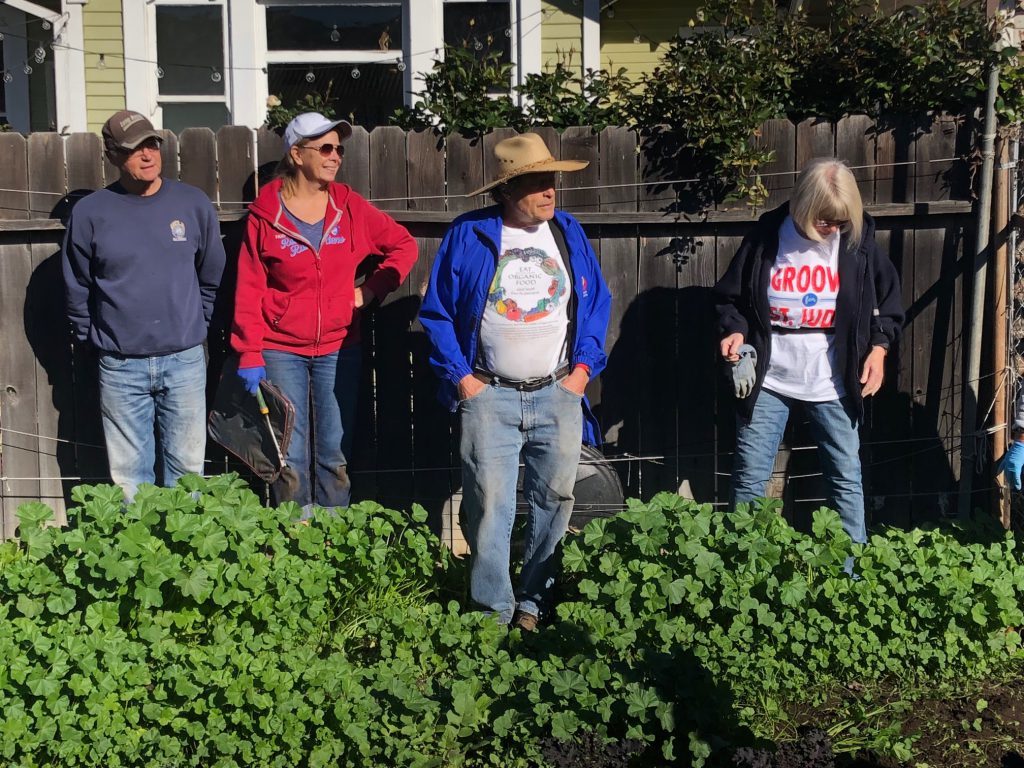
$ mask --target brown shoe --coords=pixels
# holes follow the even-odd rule
[[[527,612],[516,610],[511,623],[513,627],[517,627],[526,632],[532,632],[536,631],[538,620],[538,616]]]

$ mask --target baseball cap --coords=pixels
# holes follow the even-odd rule
[[[332,120],[317,112],[307,112],[298,115],[289,122],[284,132],[284,139],[286,151],[303,139],[318,137],[323,135],[332,130],[337,130],[341,141],[348,139],[352,133],[351,124],[344,120]]]
[[[140,113],[129,110],[122,110],[111,116],[104,124],[102,130],[103,141],[106,149],[134,150],[147,139],[154,138],[162,142],[163,138],[148,119]]]

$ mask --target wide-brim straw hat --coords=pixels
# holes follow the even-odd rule
[[[497,162],[497,177],[486,185],[471,193],[470,196],[481,194],[518,176],[533,173],[542,173],[562,171],[578,171],[588,166],[590,161],[572,160],[555,160],[541,137],[534,133],[525,133],[499,142],[494,146],[494,156]]]

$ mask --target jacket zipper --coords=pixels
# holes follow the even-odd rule
[[[314,254],[317,277],[317,320],[316,333],[314,341],[314,349],[313,353],[316,357],[319,352],[319,346],[322,329],[322,311],[321,307],[322,299],[322,274],[320,258],[318,252]]]
[[[571,255],[564,230],[556,220],[552,219],[549,226],[558,228],[561,235],[560,239],[565,248],[566,253],[560,254],[563,258],[568,276],[568,284],[570,288],[570,295],[567,310],[567,320],[566,357],[570,367],[570,374],[575,366],[576,352],[576,332],[578,292],[575,282],[575,273],[571,261]],[[556,246],[560,245],[556,240]]]
[[[471,338],[471,351],[470,367],[476,371],[478,361],[479,341],[483,310],[486,305],[488,287],[493,280],[496,272],[499,259],[498,246],[485,233],[474,227],[475,234],[487,243],[492,254],[494,265],[494,271],[484,285],[483,292],[483,303],[478,301],[473,318],[474,326],[474,332]]]
[[[326,237],[337,224],[341,216],[340,210],[335,208],[335,214],[330,224],[325,227],[320,240],[320,247],[314,253],[315,264],[317,273],[317,320],[316,333],[314,343],[314,356],[319,355],[319,345],[322,334],[322,311],[323,289],[323,277],[322,264],[319,252],[322,248]],[[333,207],[333,201],[329,200],[330,207]]]
[[[314,250],[312,244],[299,233],[290,230],[281,223],[283,209],[279,209],[273,221],[272,226],[287,235],[305,244],[314,255],[314,261],[317,273],[317,314],[316,329],[313,347],[314,356],[319,354],[319,345],[322,334],[322,309],[323,277],[319,249]],[[338,208],[334,207],[333,202],[329,200],[329,205],[334,208],[335,215],[330,226],[324,229],[329,233],[332,228],[337,225],[342,213]],[[279,331],[280,315],[272,322]],[[322,234],[320,242],[322,248],[324,237]]]

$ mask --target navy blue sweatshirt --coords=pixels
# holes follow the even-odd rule
[[[164,179],[158,191],[149,197],[129,194],[117,183],[88,195],[73,208],[63,247],[63,267],[68,315],[78,339],[88,340],[100,350],[131,356],[167,355],[204,342],[226,259],[215,210],[206,195],[198,189],[180,182]]]

